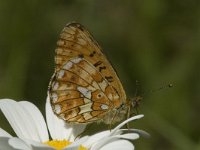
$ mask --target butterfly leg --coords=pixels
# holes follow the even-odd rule
[[[129,105],[127,112],[127,120],[129,118],[131,114],[130,113],[131,109],[131,105]],[[129,127],[129,123],[126,124],[127,129],[131,128]]]
[[[134,97],[137,97],[139,89],[139,85],[140,85],[138,80],[134,81],[136,82],[135,85],[136,85],[136,89],[135,92]]]
[[[112,128],[112,124],[114,120],[118,113],[118,111],[116,111],[111,120],[109,126],[109,128],[110,132]]]

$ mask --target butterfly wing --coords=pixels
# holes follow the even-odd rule
[[[69,122],[84,123],[96,121],[101,119],[111,110],[119,108],[121,104],[126,102],[126,96],[124,90],[120,81],[116,73],[109,62],[106,58],[97,42],[93,39],[90,33],[81,25],[77,23],[71,23],[64,28],[57,43],[55,62],[56,62],[56,70],[50,83],[49,93],[53,109],[56,114]]]

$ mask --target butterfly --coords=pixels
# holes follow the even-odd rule
[[[77,23],[70,23],[64,27],[57,42],[57,47],[55,50],[56,53],[55,58],[55,65],[56,63],[55,71],[51,79],[49,86],[48,92],[50,99],[51,105],[54,112],[58,117],[64,120],[69,123],[86,123],[99,122],[103,121],[105,124],[109,124],[114,123],[120,121],[125,118],[130,111],[131,107],[131,101],[127,99],[125,91],[121,83],[117,74],[108,60],[104,54],[102,50],[98,44],[93,38],[91,34],[81,24]]]

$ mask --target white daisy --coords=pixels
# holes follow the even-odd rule
[[[134,150],[134,145],[129,141],[139,138],[139,135],[149,135],[145,132],[140,130],[134,129],[121,129],[121,127],[127,123],[140,118],[144,115],[139,115],[128,119],[119,125],[111,131],[105,131],[95,134],[91,136],[85,136],[79,139],[75,137],[81,133],[85,129],[85,125],[70,125],[66,123],[62,120],[55,116],[51,108],[49,98],[47,98],[46,107],[46,115],[47,125],[41,113],[37,107],[33,104],[27,101],[23,101],[17,102],[13,100],[9,99],[0,99],[0,108],[10,124],[17,136],[16,138],[12,136],[4,130],[0,128],[0,150],[63,150],[110,150],[111,148],[117,150],[123,149],[126,150]]]

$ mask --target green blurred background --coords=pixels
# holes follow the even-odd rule
[[[200,67],[200,0],[126,0],[122,1],[118,0],[45,0],[33,0],[29,1],[21,0],[16,1],[10,0],[0,0],[0,98],[11,98],[17,100],[27,100],[32,102],[38,106],[43,113],[45,104],[48,83],[54,70],[54,51],[59,34],[62,29],[68,22],[75,21],[81,23],[93,34],[116,69],[125,88],[129,97],[133,96],[136,88],[135,83],[137,79],[140,83],[140,91],[146,91],[158,88],[169,83],[173,83],[173,88],[164,90],[146,95],[140,106],[140,112],[146,116],[142,119],[133,123],[134,127],[146,130],[152,135],[149,139],[142,138],[134,142],[137,150],[200,150]],[[1,113],[0,126],[11,133],[14,133]]]

